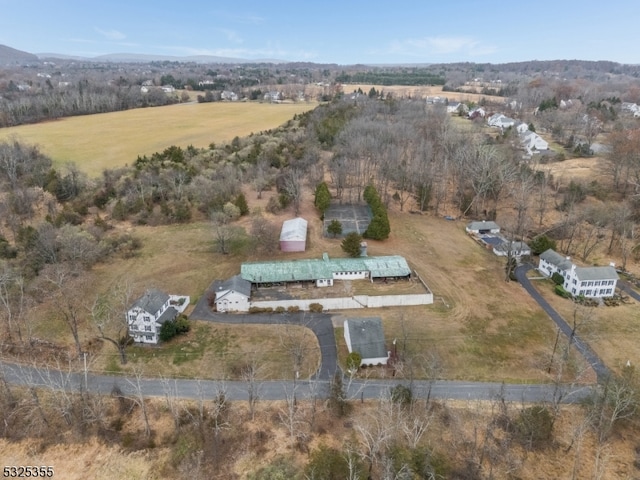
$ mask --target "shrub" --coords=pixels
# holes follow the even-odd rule
[[[522,410],[515,422],[516,431],[521,442],[529,448],[535,448],[543,446],[551,440],[554,421],[552,414],[546,407],[540,406],[534,406]]]
[[[551,278],[555,285],[563,285],[564,283],[564,278],[560,273],[556,272],[554,272]]]
[[[413,398],[412,392],[410,388],[404,385],[399,384],[391,388],[390,395],[392,401],[397,404],[405,406],[410,404],[412,402]]]
[[[276,306],[275,313],[280,313],[280,314],[285,312],[286,311],[284,307],[282,306],[278,306],[277,308]]]
[[[354,351],[347,356],[346,361],[346,366],[349,371],[357,371],[360,367],[362,359],[361,353]]]
[[[313,312],[314,313],[321,313],[323,310],[323,305],[319,303],[311,303],[309,306],[309,311]]]
[[[561,285],[556,285],[554,290],[556,294],[564,298],[570,298],[572,297],[571,293],[564,289],[565,288]]]
[[[545,235],[541,235],[536,237],[530,242],[530,246],[533,254],[539,255],[549,249],[556,249],[556,244],[555,240],[551,239]]]
[[[10,259],[17,257],[17,249],[11,246],[7,240],[2,236],[0,236],[0,258]]]
[[[297,313],[300,311],[300,307],[296,305],[292,305],[287,308],[287,311],[290,313]]]

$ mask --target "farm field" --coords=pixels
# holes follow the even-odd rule
[[[198,103],[193,102],[160,107],[146,108],[92,115],[73,117],[42,123],[0,129],[0,140],[15,138],[21,141],[38,145],[42,152],[52,157],[55,166],[61,166],[68,162],[73,162],[91,177],[97,177],[104,169],[118,167],[133,163],[139,155],[149,155],[173,145],[184,147],[191,146],[205,148],[211,144],[230,141],[235,137],[274,128],[286,122],[295,115],[315,108],[318,103],[283,103],[279,104],[230,102]]]

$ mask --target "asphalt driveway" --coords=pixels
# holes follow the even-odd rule
[[[251,324],[296,325],[308,328],[314,333],[318,341],[321,354],[321,365],[312,379],[323,380],[330,380],[338,370],[337,359],[337,348],[331,319],[331,315],[305,312],[276,314],[241,314],[213,312],[208,304],[209,293],[215,292],[214,282],[200,298],[190,315],[190,319],[230,324]]]
[[[518,281],[530,295],[542,308],[556,324],[561,331],[569,338],[573,338],[573,343],[578,351],[587,361],[595,371],[599,383],[605,383],[610,376],[611,372],[604,363],[592,349],[573,331],[571,327],[550,305],[533,286],[526,273],[533,268],[530,264],[524,264],[517,267],[515,271],[515,275]]]

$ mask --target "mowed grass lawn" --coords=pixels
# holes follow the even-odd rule
[[[316,102],[287,103],[279,104],[239,102],[235,103],[218,102],[214,103],[189,103],[67,118],[48,122],[0,129],[0,140],[15,138],[31,144],[37,144],[42,152],[50,156],[57,167],[73,161],[91,177],[99,176],[104,169],[133,164],[138,155],[149,155],[173,145],[184,147],[191,145],[201,148],[207,147],[212,143],[228,142],[237,136],[241,137],[280,126],[295,115],[315,108]]]

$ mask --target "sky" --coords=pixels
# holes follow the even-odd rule
[[[112,53],[129,53],[180,56],[209,55],[257,60],[264,59],[344,64],[388,64],[465,62],[492,63],[558,59],[603,60],[635,64],[640,62],[640,0],[538,0],[534,2],[454,0],[393,0],[384,2],[353,0],[290,1],[286,0],[211,1],[121,0],[34,0],[30,1],[0,0],[0,44],[32,53],[53,53],[90,57]]]

